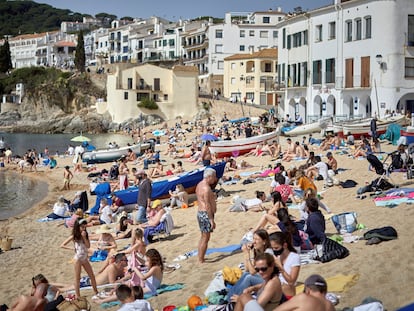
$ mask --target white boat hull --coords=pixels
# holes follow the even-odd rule
[[[94,163],[104,163],[111,162],[118,159],[122,156],[127,154],[130,148],[134,153],[138,155],[144,150],[150,147],[150,143],[144,143],[142,144],[138,144],[130,146],[123,147],[115,149],[103,149],[91,151],[83,153],[82,158],[83,162]]]
[[[255,149],[258,144],[262,143],[267,143],[267,141],[272,141],[278,137],[277,131],[272,132],[261,135],[251,137],[242,139],[232,140],[212,141],[210,147],[210,151],[215,154],[218,158],[241,155],[247,153],[252,150]]]

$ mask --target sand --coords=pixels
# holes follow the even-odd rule
[[[358,275],[358,280],[343,292],[337,294],[341,296],[338,309],[359,304],[365,297],[370,296],[380,299],[389,311],[412,302],[412,282],[414,275],[414,265],[411,260],[413,244],[411,235],[413,230],[410,219],[414,216],[414,210],[411,205],[402,204],[394,208],[376,207],[369,197],[361,200],[355,198],[357,188],[343,189],[335,185],[323,192],[323,201],[336,213],[355,211],[358,215],[358,221],[368,228],[353,233],[361,237],[366,230],[391,225],[398,231],[399,239],[368,246],[363,240],[345,245],[351,252],[347,258],[323,264],[310,264],[302,267],[298,281],[303,282],[309,274],[318,273],[328,278],[342,273],[346,275],[353,274]],[[13,250],[0,254],[0,303],[10,304],[20,293],[29,293],[32,275],[42,273],[52,282],[73,283],[73,268],[70,261],[73,256],[72,252],[58,248],[62,241],[70,235],[70,231],[57,222],[39,223],[37,219],[45,216],[51,212],[51,206],[60,194],[70,199],[77,190],[88,190],[87,172],[76,174],[72,182],[72,191],[60,191],[62,184],[63,166],[71,163],[72,158],[60,158],[56,169],[51,171],[42,167],[38,173],[24,172],[25,176],[47,181],[50,185],[47,197],[24,214],[0,222],[0,236],[8,235],[13,237]],[[160,310],[167,305],[185,306],[188,297],[195,294],[204,297],[204,292],[216,272],[221,270],[224,266],[236,266],[244,260],[242,254],[217,253],[207,256],[206,264],[198,265],[196,256],[180,262],[181,268],[164,276],[164,284],[183,283],[185,287],[178,291],[167,292],[150,299],[153,308]],[[216,217],[217,228],[212,235],[209,247],[222,247],[239,242],[248,229],[255,226],[262,213],[247,212],[243,213],[230,213],[228,209],[233,195],[249,198],[254,197],[254,190],[269,190],[270,180],[265,180],[246,185],[239,184],[222,187],[232,195],[217,201],[218,211]],[[174,263],[173,259],[182,254],[197,248],[198,239],[200,235],[196,221],[196,209],[192,207],[186,209],[177,209],[172,211],[175,227],[171,236],[148,246],[159,250],[168,263]],[[336,177],[341,180],[354,179],[361,186],[377,177],[375,173],[368,170],[368,161],[349,158],[345,155],[336,155],[340,167],[347,170]],[[227,103],[214,103],[213,114],[219,120],[225,110],[230,118],[240,117],[239,108]],[[258,158],[247,157],[246,160],[256,166],[248,171],[259,170],[262,165],[273,164],[268,156]],[[412,186],[412,181],[404,179],[404,173],[393,173],[392,178],[402,186]],[[327,219],[327,234],[337,233],[331,221]],[[393,151],[396,147],[384,143],[382,147],[386,151]],[[191,169],[195,166],[184,160],[184,168]],[[251,107],[250,114],[259,115],[261,111]],[[98,271],[102,263],[93,263],[94,270]],[[110,164],[100,164],[97,169],[109,168]],[[298,165],[302,162],[284,163],[285,167],[292,165]],[[89,196],[90,206],[95,202],[95,196]],[[100,309],[99,305],[92,303],[92,310]],[[322,182],[317,182],[318,188],[322,190]],[[92,291],[84,291],[90,298]],[[282,136],[280,140],[284,144],[286,139]],[[291,210],[292,215],[297,215],[296,210]],[[162,144],[159,148],[163,150],[166,144]]]

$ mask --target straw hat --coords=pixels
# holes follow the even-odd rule
[[[112,231],[112,229],[106,224],[102,224],[104,225],[101,225],[99,229],[96,232],[96,234],[111,233]]]
[[[151,207],[153,209],[157,208],[158,206],[162,206],[162,201],[158,199],[156,200],[154,200]]]

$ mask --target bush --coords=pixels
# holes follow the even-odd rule
[[[145,108],[151,110],[157,110],[159,108],[157,104],[153,99],[145,98],[144,99],[143,98],[139,104],[138,102],[138,107],[141,108]]]

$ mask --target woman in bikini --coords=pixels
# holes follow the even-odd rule
[[[164,267],[162,257],[160,253],[155,249],[149,249],[145,255],[145,262],[146,270],[144,273],[135,267],[132,268],[133,272],[140,278],[143,283],[143,289],[144,293],[149,293],[153,295],[157,294],[156,290],[159,288],[162,282],[163,276]]]
[[[273,225],[276,225],[278,221],[277,216],[277,211],[282,208],[286,209],[286,205],[282,199],[282,197],[280,193],[276,191],[272,193],[273,202],[273,206],[272,207],[267,213],[263,215],[256,226],[253,231],[254,231],[265,228],[267,223],[269,223]]]
[[[72,235],[64,241],[61,245],[62,248],[72,250],[74,248],[67,246],[72,240],[74,244],[75,254],[74,258],[75,282],[74,284],[76,297],[81,297],[80,292],[80,279],[82,266],[87,273],[90,279],[90,282],[96,295],[98,294],[95,276],[91,265],[88,259],[88,250],[90,247],[90,243],[87,230],[87,223],[86,219],[81,219],[76,221],[73,228]]]
[[[257,301],[264,310],[267,311],[273,310],[280,305],[284,298],[281,283],[279,279],[279,271],[275,264],[275,260],[274,256],[268,253],[264,253],[257,256],[254,262],[254,268],[264,281],[260,284],[248,287],[244,291],[244,293],[249,294],[256,293],[257,297]],[[236,303],[234,310],[237,311],[242,311],[244,308],[244,303],[238,299],[238,296],[233,296],[232,301]]]

